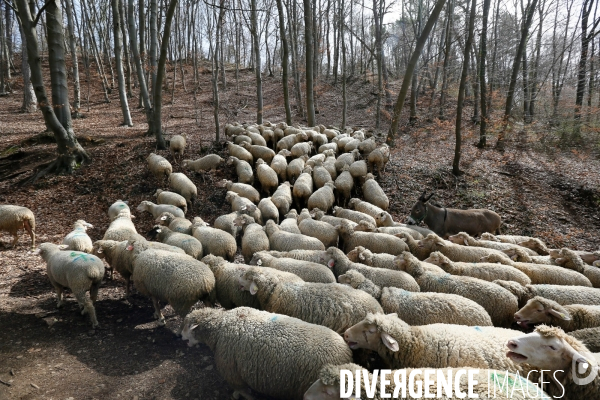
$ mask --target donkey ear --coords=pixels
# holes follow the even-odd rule
[[[426,202],[424,201],[426,201],[425,198],[426,191],[425,191],[420,195],[419,200],[420,201]]]
[[[430,195],[423,201],[425,202],[429,201],[434,195],[436,193],[432,192],[431,195]]]

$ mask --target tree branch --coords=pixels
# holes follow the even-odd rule
[[[8,0],[4,0],[4,3],[11,8],[12,8],[13,11],[18,14],[18,10],[10,3],[9,4]]]
[[[36,26],[43,12],[51,3],[52,2],[56,0],[46,0],[45,4],[42,7],[39,11],[33,22],[33,26]]]

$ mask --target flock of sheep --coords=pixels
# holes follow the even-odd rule
[[[428,228],[397,223],[387,211],[390,202],[372,174],[384,172],[390,150],[359,130],[342,132],[328,127],[303,128],[268,123],[261,125],[227,125],[229,159],[210,154],[197,160],[182,160],[187,138],[175,135],[170,142],[172,156],[182,167],[203,175],[225,164],[235,166],[238,182],[222,181],[232,212],[218,217],[212,227],[198,216],[191,221],[184,217],[197,198],[197,188],[184,172],[174,172],[169,160],[152,152],[147,158],[149,169],[161,184],[167,178],[170,190],[156,190],[156,203],[143,200],[136,210],[150,213],[157,224],[150,233],[155,241],[149,241],[137,233],[128,204],[119,200],[107,210],[111,223],[102,240],[93,243],[85,231],[91,225],[80,219],[61,244],[42,243],[37,251],[47,263],[47,273],[62,306],[64,288],[69,288],[94,326],[98,326],[94,305],[105,272],[118,272],[125,280],[127,296],[131,285],[154,302],[155,318],[164,324],[160,303],[168,303],[184,319],[177,333],[191,345],[204,342],[214,352],[217,370],[235,390],[234,396],[253,399],[253,392],[279,399],[340,399],[340,369],[368,372],[363,365],[353,364],[375,352],[390,369],[438,368],[447,371],[464,368],[497,370],[530,378],[529,384],[546,378],[545,393],[565,399],[600,399],[600,374],[588,385],[577,385],[577,378],[598,370],[600,346],[600,252],[580,252],[567,249],[550,249],[538,238],[494,235],[501,218],[489,210],[453,210],[430,204],[423,193],[413,208],[410,221],[427,223]],[[14,234],[16,244],[18,229],[27,229],[35,246],[35,218],[29,209],[3,204],[0,208],[0,229]],[[495,398],[530,398],[504,389]],[[487,399],[488,380],[475,387],[476,393]],[[240,243],[244,263],[234,262]],[[190,311],[199,300],[206,307]],[[533,371],[550,370],[543,378]],[[571,362],[580,367],[571,371]]]

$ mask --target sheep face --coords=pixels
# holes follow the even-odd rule
[[[440,253],[438,252],[433,252],[435,253],[431,253],[429,257],[423,261],[425,262],[437,265],[441,267],[444,263],[445,265],[445,260],[442,258]]]
[[[228,157],[228,158],[225,164],[229,166],[237,164],[238,159],[236,157],[232,156]]]
[[[464,232],[457,233],[459,234],[449,236],[448,239],[451,242],[456,244],[468,246],[469,244],[469,235]]]
[[[174,215],[170,213],[166,212],[163,212],[155,221],[156,223],[164,226],[168,226],[174,217]]]
[[[499,242],[500,242],[500,240],[490,233],[485,232],[481,234],[481,239],[484,240]]]
[[[417,244],[418,247],[430,251],[434,251],[439,246],[443,247],[446,246],[443,240],[436,235],[429,234],[428,236],[423,239],[418,241]]]
[[[370,350],[377,351],[382,341],[382,334],[378,330],[376,325],[368,323],[365,321],[361,321],[345,331],[343,336],[345,341],[352,350],[361,349],[361,348]]]
[[[321,381],[321,379],[316,380],[304,394],[303,399],[306,400],[336,400],[341,398],[340,389],[338,384],[327,385]]]
[[[188,347],[192,347],[197,344],[201,342],[200,341],[196,339],[194,333],[193,334],[194,329],[198,327],[198,325],[196,324],[191,325],[189,321],[185,321],[181,334],[182,340],[188,342]]]
[[[546,323],[550,323],[553,318],[558,318],[567,321],[572,319],[568,311],[555,302],[545,301],[537,297],[536,298],[530,299],[525,306],[518,311],[514,316],[515,319],[520,326],[526,329],[537,324]]]
[[[583,347],[577,341],[568,337],[561,329],[544,326],[539,328],[534,332],[508,341],[507,345],[508,349],[507,357],[516,363],[527,363],[539,369],[554,371],[558,370],[569,371],[573,361],[578,364],[578,373],[584,373],[591,365],[596,366],[597,362],[591,353],[584,351],[578,351],[572,346]]]

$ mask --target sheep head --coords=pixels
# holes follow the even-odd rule
[[[499,242],[500,242],[500,239],[496,238],[496,236],[490,233],[486,232],[485,232],[481,234],[481,239],[484,240]]]
[[[429,257],[425,260],[423,261],[425,262],[440,266],[441,267],[449,266],[451,263],[451,261],[441,253],[436,251],[437,252],[432,252]]]
[[[239,160],[237,157],[233,156],[229,156],[226,162],[226,165],[230,166],[233,165],[238,165],[236,164],[240,161]]]
[[[526,305],[515,313],[514,317],[517,323],[522,327],[526,329],[538,324],[545,323],[551,324],[556,319],[567,321],[571,320],[571,316],[568,311],[556,302],[542,297],[537,296],[528,301]]]
[[[552,327],[541,325],[533,332],[508,341],[507,345],[508,349],[507,357],[516,363],[526,363],[538,369],[548,370],[552,373],[559,370],[565,371],[569,371],[573,363],[578,365],[578,374],[583,374],[587,371],[592,371],[598,364],[593,355],[580,341],[568,335],[560,328]]]
[[[560,252],[561,257],[554,259],[556,263],[566,268],[571,269],[580,273],[584,273],[586,267],[583,261],[579,255],[575,252],[567,248],[563,248]]]
[[[532,263],[533,259],[523,250],[516,248],[504,250],[503,251],[510,259],[514,261],[521,262]]]
[[[280,227],[272,220],[268,220],[265,226],[265,231],[268,237],[269,237],[280,230]]]
[[[341,284],[345,284],[351,287],[356,289],[362,283],[367,279],[358,271],[352,269],[343,274],[338,277],[338,282]]]
[[[469,246],[473,238],[465,232],[461,232],[457,234],[449,236],[448,240],[453,243],[466,246]]]
[[[369,232],[376,232],[377,228],[377,227],[370,222],[365,220],[361,220],[353,229],[356,233],[356,231]]]
[[[152,203],[148,201],[143,201],[138,205],[137,210],[138,211],[140,212],[147,211],[150,206]]]
[[[413,276],[418,276],[424,273],[424,270],[420,263],[420,261],[408,251],[404,251],[403,253],[399,255],[394,258],[394,266],[396,270],[404,271],[408,273]]]
[[[446,244],[444,240],[438,236],[434,234],[429,234],[424,238],[417,242],[417,247],[425,249],[429,251],[434,251],[438,249],[436,248],[442,247],[446,247]]]
[[[232,203],[238,196],[238,194],[234,192],[230,191],[229,190],[226,194],[225,200],[230,203]]]
[[[157,219],[156,217],[155,223],[162,225],[168,226],[172,220],[176,217],[171,213],[167,212],[163,212]]]
[[[409,326],[400,320],[396,314],[389,314],[385,315],[368,313],[364,320],[347,329],[343,335],[346,342],[351,349],[358,349],[362,348],[375,351],[380,350],[382,345],[392,352],[396,352],[400,349],[399,344],[392,336],[398,330]]]

